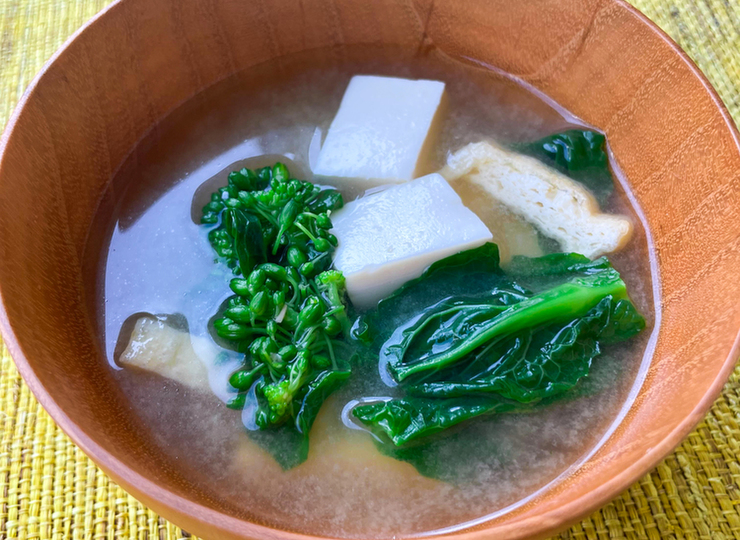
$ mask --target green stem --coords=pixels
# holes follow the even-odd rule
[[[332,343],[328,336],[324,333],[324,337],[332,364],[333,370],[336,371],[338,370],[338,365],[337,367],[336,359]]]
[[[278,225],[277,221],[269,210],[265,206],[258,202],[254,206],[255,210],[263,217],[270,222],[278,229]]]
[[[299,298],[300,293],[299,288],[299,284],[288,275],[287,280],[293,289],[293,294],[290,301],[286,302],[289,306],[293,306]]]
[[[295,223],[296,227],[297,227],[309,237],[311,241],[315,241],[316,237],[304,226],[300,223],[296,221]]]

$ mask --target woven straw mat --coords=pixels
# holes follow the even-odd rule
[[[115,484],[63,434],[30,393],[0,339],[0,539],[150,539],[173,540],[191,536],[149,510]],[[557,538],[564,540],[669,539],[740,539],[740,366],[705,419],[672,456],[614,501]],[[45,62],[70,34],[107,4],[109,0],[0,0],[0,126],[4,126],[27,85]],[[736,123],[740,122],[740,0],[631,0],[639,8],[676,40],[702,69],[725,102]]]

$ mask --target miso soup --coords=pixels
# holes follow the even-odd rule
[[[142,140],[113,179],[90,234],[85,263],[100,269],[88,292],[108,362],[141,426],[187,478],[238,517],[301,533],[342,537],[386,537],[453,530],[509,511],[579,466],[616,427],[639,386],[651,356],[651,334],[657,329],[655,273],[649,233],[602,135],[503,73],[429,50],[411,58],[391,49],[352,49],[343,53],[321,50],[248,69],[200,93],[171,113]],[[397,177],[315,175],[317,168],[332,166],[328,148],[333,137],[340,158],[366,151],[341,138],[375,120],[372,107],[409,107],[364,137],[377,147],[366,165]],[[344,95],[356,75],[373,75],[408,81],[433,81],[411,96],[379,79]],[[564,246],[584,245],[594,252],[564,255]],[[398,172],[410,162],[415,168],[408,179]],[[397,132],[409,124],[408,138]]]

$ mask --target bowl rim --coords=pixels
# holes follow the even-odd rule
[[[3,299],[3,286],[0,282],[0,335],[20,374],[37,400],[60,428],[90,459],[126,491],[155,501],[159,513],[169,520],[168,514],[177,522],[182,515],[196,516],[195,520],[226,533],[258,538],[294,540],[328,540],[333,537],[300,533],[263,525],[228,515],[200,504],[161,487],[122,462],[94,440],[64,412],[38,378],[19,345],[10,323]],[[602,507],[646,474],[673,451],[701,421],[719,396],[734,369],[740,350],[740,327],[730,351],[709,388],[691,412],[670,432],[637,461],[611,478],[596,489],[584,494],[567,504],[537,515],[495,528],[499,538],[518,539],[556,533]],[[113,0],[76,30],[51,56],[27,86],[9,118],[0,138],[0,177],[3,169],[8,141],[27,103],[53,63],[64,54],[79,37],[95,25],[110,12],[118,9],[127,0]],[[724,103],[704,74],[682,48],[655,23],[626,0],[608,0],[626,11],[666,43],[700,82],[719,111],[734,141],[736,149],[740,154],[740,133]],[[489,520],[470,529],[430,536],[438,538],[454,538],[458,540],[484,540],[490,535]]]

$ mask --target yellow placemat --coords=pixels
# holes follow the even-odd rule
[[[31,395],[0,340],[0,539],[148,539],[173,540],[190,536],[152,513],[108,479],[59,429]],[[705,420],[672,455],[620,497],[559,537],[564,540],[671,539],[740,539],[740,371],[739,367]],[[43,63],[80,25],[107,4],[110,0],[0,0],[0,126],[4,126],[21,94]],[[633,4],[660,25],[691,55],[724,99],[736,123],[740,122],[740,0],[633,0]]]

